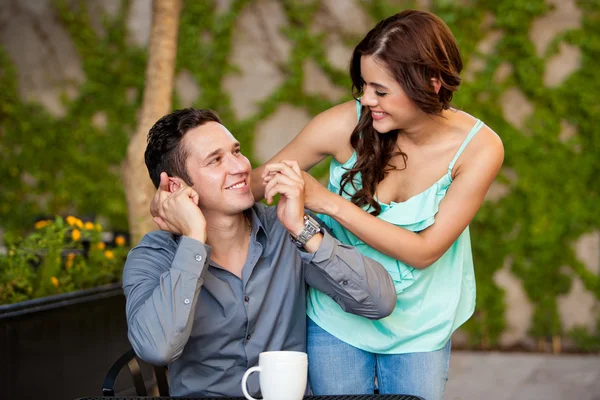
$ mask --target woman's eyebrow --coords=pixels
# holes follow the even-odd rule
[[[385,86],[381,84],[374,82],[369,82],[370,85],[375,87],[379,89],[389,90],[390,89]]]

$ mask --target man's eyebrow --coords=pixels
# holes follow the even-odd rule
[[[216,149],[207,155],[204,159],[205,160],[209,159],[212,157],[222,153],[224,151],[220,148]],[[236,149],[241,147],[241,146],[240,142],[237,142],[237,141],[233,144],[232,149]]]
[[[212,157],[221,153],[222,153],[222,149],[220,148],[218,148],[207,155],[204,159],[205,160],[206,160]]]

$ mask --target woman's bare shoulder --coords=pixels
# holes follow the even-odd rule
[[[504,147],[501,139],[499,135],[487,125],[483,125],[464,152],[459,168],[463,168],[471,169],[471,168],[488,170],[496,175],[502,164],[504,159]]]
[[[332,130],[349,135],[357,124],[358,118],[356,108],[356,100],[352,100],[340,104],[326,110],[317,115],[313,120],[317,123],[323,126],[326,126]]]
[[[476,136],[479,136],[478,145],[490,152],[494,153],[495,152],[503,151],[503,144],[500,136],[489,126],[484,124]]]
[[[338,160],[347,158],[351,155],[352,149],[350,143],[350,137],[358,121],[356,109],[356,102],[353,100],[335,106],[320,113],[300,132],[299,137],[305,138],[315,145],[319,142],[318,146],[322,152],[333,155]]]
[[[478,169],[481,168],[495,170],[501,167],[504,157],[504,147],[500,136],[490,127],[484,123],[466,147],[457,161],[454,171],[457,176],[461,170],[474,168]],[[473,126],[478,119],[466,114],[472,121]]]
[[[470,145],[467,147],[476,148],[480,150],[483,148],[490,148],[491,151],[498,150],[499,147],[503,149],[502,141],[500,137],[492,128],[485,124],[485,121],[482,121],[483,124],[471,141]],[[459,129],[465,136],[478,123],[479,119],[461,110],[457,115],[459,122]]]

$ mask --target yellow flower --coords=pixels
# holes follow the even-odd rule
[[[112,260],[114,257],[114,252],[110,250],[106,250],[104,253],[105,257],[110,260]]]
[[[96,230],[100,232],[101,230],[102,232],[102,227],[101,225],[97,223],[96,225],[95,223],[95,226]]]
[[[49,225],[50,221],[46,220],[39,220],[41,221],[37,221],[34,225],[35,229],[41,229]]]
[[[59,284],[59,280],[54,276],[53,275],[50,279],[51,282],[53,286],[57,287],[58,289]]]
[[[94,229],[94,225],[93,223],[88,221],[89,222],[85,222],[84,227],[86,230],[90,231]]]
[[[76,241],[80,240],[81,236],[81,232],[77,229],[73,229],[71,234],[74,241]]]
[[[66,222],[71,226],[76,226],[81,229],[82,227],[83,229],[83,224],[81,220],[73,216],[67,216],[66,218]]]
[[[122,236],[120,235],[115,238],[115,244],[118,246],[124,246],[126,242],[126,239]]]
[[[8,253],[9,256],[14,256],[15,252],[12,250],[11,249]]]
[[[98,244],[96,245],[99,250],[104,250],[106,246],[104,242],[98,242],[100,243],[96,243]]]

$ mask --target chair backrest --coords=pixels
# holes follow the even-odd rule
[[[115,396],[114,387],[117,377],[123,368],[127,366],[130,372],[136,392],[137,396],[147,396],[147,392],[144,379],[143,379],[138,359],[133,349],[130,349],[117,360],[111,367],[107,373],[103,383],[102,392],[102,396]],[[169,391],[167,373],[167,368],[162,366],[152,366],[157,388],[160,396],[169,396]]]

